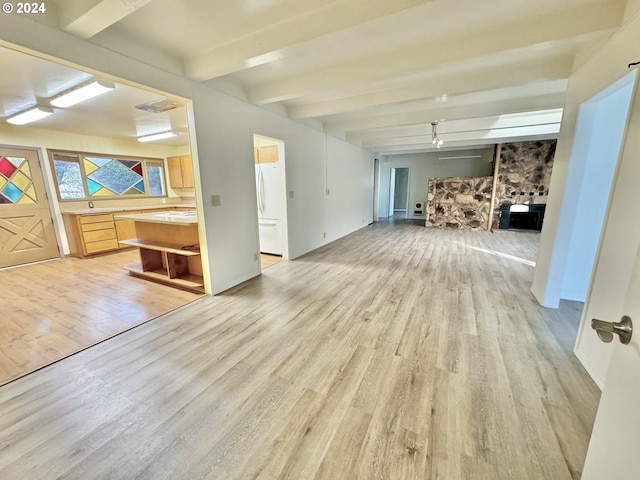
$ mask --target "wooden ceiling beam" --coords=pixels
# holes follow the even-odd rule
[[[373,56],[360,61],[309,72],[253,88],[249,93],[250,101],[258,105],[308,96],[320,91],[334,92],[338,94],[348,85],[373,82],[382,82],[386,79],[414,75],[418,72],[457,62],[474,61],[485,56],[517,50],[556,48],[561,44],[586,42],[598,36],[605,36],[609,30],[620,26],[621,12],[617,8],[603,9],[601,5],[590,4],[573,9],[560,16],[556,13],[505,25],[497,35],[495,27],[483,31],[427,43],[400,51]]]
[[[350,141],[362,140],[356,134],[384,128],[428,123],[436,119],[452,120],[513,113],[562,107],[564,103],[565,92],[555,92],[550,94],[525,97],[515,99],[511,98],[484,102],[451,105],[445,104],[422,110],[381,115],[371,115],[360,117],[347,117],[343,119],[324,122],[324,129],[327,133],[346,132],[346,138]]]
[[[87,39],[106,29],[150,2],[152,0],[72,0],[63,2],[58,6],[59,12],[60,22],[62,29],[79,37]]]
[[[292,107],[288,109],[289,117],[295,119],[327,116],[372,108],[383,105],[426,99],[432,99],[446,94],[448,96],[516,86],[539,81],[566,79],[571,75],[573,55],[562,55],[535,61],[528,59],[496,68],[496,67],[468,70],[465,75],[455,73],[434,78],[429,78],[413,84],[380,91],[311,104]],[[374,110],[371,114],[376,115]]]
[[[189,78],[200,81],[208,80],[280,59],[284,56],[283,49],[325,35],[426,3],[429,0],[331,0],[318,3],[316,8],[269,25],[250,34],[231,41],[204,54],[185,59],[185,72]]]

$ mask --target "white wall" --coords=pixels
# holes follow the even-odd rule
[[[531,290],[542,305],[556,308],[564,277],[564,267],[570,245],[571,234],[572,204],[576,199],[570,196],[573,191],[570,161],[574,147],[579,148],[574,143],[578,113],[581,104],[629,73],[628,63],[640,60],[637,48],[640,43],[640,18],[636,16],[620,29],[597,51],[588,58],[579,58],[579,66],[570,77],[551,181],[549,200],[545,214],[545,220],[541,236],[537,265]],[[625,162],[623,153],[614,182],[613,193],[597,258],[594,274],[585,305],[576,350],[576,354],[595,381],[602,386],[610,356],[611,344],[605,344],[596,339],[589,325],[591,318],[618,320],[621,313],[621,297],[624,293],[630,277],[632,263],[627,260],[634,257],[640,238],[640,221],[636,221],[637,216],[629,214],[629,205],[637,204],[637,185],[640,180],[640,163],[629,157]],[[640,127],[629,125],[627,138],[640,138],[635,133]]]
[[[18,45],[69,62],[72,67],[83,67],[87,70],[172,94],[193,101],[187,104],[195,175],[199,180],[196,190],[196,202],[201,213],[200,234],[207,239],[202,244],[206,287],[215,294],[259,274],[260,268],[253,255],[259,251],[254,171],[253,138],[254,133],[284,140],[286,152],[287,187],[295,196],[288,199],[289,248],[292,259],[328,242],[330,238],[346,233],[371,221],[371,211],[366,215],[363,208],[346,209],[342,203],[338,207],[329,201],[325,193],[327,171],[327,156],[351,160],[361,167],[350,172],[357,178],[332,174],[332,192],[350,191],[348,195],[371,203],[373,159],[368,153],[343,141],[329,137],[319,130],[290,120],[216,91],[209,87],[117,53],[36,22],[25,16],[0,16],[0,35],[5,46]],[[221,206],[212,208],[209,198],[213,194],[221,195]],[[335,215],[340,215],[342,220],[337,223]]]
[[[564,275],[560,298],[583,302],[586,297],[607,208],[613,179],[617,164],[633,89],[634,71],[580,107],[571,161],[572,167],[582,170],[581,182],[577,173],[573,177],[574,181],[580,184],[575,196],[576,202],[576,212],[572,224],[569,242],[570,246],[566,259]]]
[[[489,176],[493,175],[492,163],[494,152],[494,146],[482,149],[462,151],[440,151],[432,153],[406,154],[379,157],[379,183],[377,203],[377,210],[379,218],[387,218],[389,205],[389,187],[391,168],[409,167],[408,199],[410,212],[414,201],[427,201],[427,184],[429,178]],[[481,158],[467,159],[438,159],[442,157],[471,156],[480,155]]]
[[[372,156],[369,152],[365,152],[358,147],[346,143],[328,136],[327,149],[327,183],[328,193],[325,213],[326,241],[332,241],[373,222],[373,210],[372,205],[374,177]]]

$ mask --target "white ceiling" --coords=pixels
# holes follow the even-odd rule
[[[625,0],[430,0],[50,0],[47,14],[32,17],[104,46],[147,61],[151,58],[158,67],[183,75],[295,119],[317,122],[325,130],[383,155],[431,150],[431,121],[439,121],[438,134],[448,149],[514,140],[556,137],[568,78],[579,53],[599,47],[623,22]],[[81,80],[83,75],[55,65],[45,69],[35,64],[24,68],[14,79],[0,79],[0,94],[5,114],[27,97],[49,95],[72,80]],[[158,97],[120,85],[110,100],[92,108],[108,109],[113,136],[133,138],[140,126],[155,127],[152,117],[135,117],[142,112],[130,110],[131,102],[142,103]],[[44,128],[47,122],[67,122],[75,128],[90,128],[79,110],[41,121]],[[168,119],[182,129],[182,120]],[[4,55],[0,55],[0,64],[6,72]],[[120,110],[119,102],[130,104]],[[550,110],[546,113],[523,114]]]
[[[154,113],[134,108],[138,105],[153,101],[161,100],[166,97],[116,82],[115,90],[68,108],[54,108],[54,114],[29,125],[37,128],[122,139],[135,140],[137,136],[171,130],[181,134],[177,137],[159,142],[168,145],[182,145],[188,143],[186,112],[185,106],[161,113]],[[92,75],[6,48],[0,48],[0,65],[3,71],[14,73],[0,77],[0,117],[4,119],[35,105],[48,106],[51,98],[94,77]]]

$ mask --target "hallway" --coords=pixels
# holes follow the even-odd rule
[[[277,263],[256,278],[215,297],[207,297],[0,388],[0,477],[8,480],[28,478],[263,479],[498,479],[567,480],[579,478],[600,393],[572,353],[582,305],[565,301],[557,311],[541,308],[529,292],[539,234],[526,232],[488,232],[427,229],[410,222],[378,222],[293,261]]]

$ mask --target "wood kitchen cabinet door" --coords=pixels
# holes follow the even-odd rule
[[[274,163],[278,161],[278,145],[270,146],[254,148],[255,163],[261,163],[259,164],[268,163]]]
[[[64,213],[63,218],[71,255],[82,258],[86,256],[113,250],[117,250],[119,248],[115,224],[111,213],[79,215]]]
[[[136,238],[136,233],[135,224],[133,220],[125,219],[115,219],[114,222],[118,241],[127,240],[134,238]],[[127,213],[131,214],[135,214],[142,213],[142,211],[132,211]],[[124,245],[119,245],[120,248],[129,248],[128,246]]]
[[[183,156],[169,157],[168,156],[167,161],[169,173],[169,183],[172,188],[193,188],[194,186],[192,160],[190,155]]]

